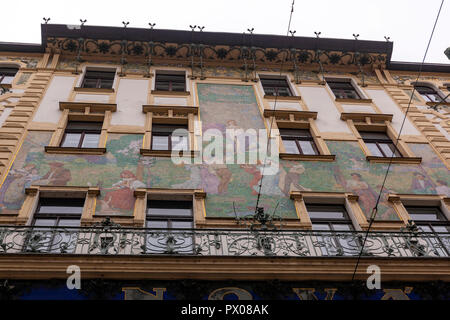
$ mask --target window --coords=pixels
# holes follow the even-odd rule
[[[323,255],[355,255],[359,253],[360,247],[360,242],[355,234],[350,232],[345,234],[345,232],[354,230],[352,223],[344,206],[342,205],[306,205],[307,210],[312,224],[313,231],[318,231],[316,236],[318,243],[322,243],[320,249]]]
[[[84,198],[77,199],[71,198],[40,198],[32,223],[33,228],[31,233],[27,238],[25,247],[26,251],[40,252],[61,253],[73,250],[76,243],[76,232],[73,232],[69,229],[60,229],[66,227],[79,227],[85,200]],[[54,227],[60,227],[57,229]]]
[[[98,146],[100,137],[103,124],[102,122],[89,122],[73,121],[69,121],[66,127],[64,135],[60,147],[83,148],[97,148]]]
[[[94,88],[111,89],[113,86],[114,79],[115,75],[115,71],[105,71],[87,70],[84,78],[81,87],[86,88]]]
[[[146,227],[152,229],[163,229],[159,232],[154,230],[146,234],[145,244],[145,253],[192,253],[193,247],[193,232],[185,229],[193,229],[193,208],[192,201],[175,201],[151,200],[147,202]]]
[[[356,90],[352,84],[349,80],[343,81],[339,81],[327,80],[328,85],[337,99],[361,99],[361,97]]]
[[[179,91],[184,92],[186,89],[186,83],[185,74],[173,74],[157,73],[156,75],[155,86],[155,90],[160,91]]]
[[[286,153],[294,154],[309,155],[315,155],[319,154],[319,153],[315,144],[312,136],[309,130],[305,129],[279,129],[281,138],[286,151]]]
[[[285,78],[281,79],[273,78],[260,78],[261,83],[264,89],[265,95],[274,96],[292,96],[292,94],[288,84]]]
[[[404,208],[407,210],[410,217],[422,232],[430,233],[434,233],[434,235],[430,235],[426,240],[431,248],[435,248],[436,253],[440,256],[448,256],[450,253],[450,244],[448,239],[448,235],[444,237],[440,237],[439,234],[448,234],[450,231],[450,223],[443,214],[439,207],[410,207],[408,206]]]
[[[439,207],[405,207],[410,217],[420,229],[424,232],[432,232],[445,233],[450,232],[450,222],[446,218],[442,212]]]
[[[173,125],[157,124],[153,124],[152,129],[152,137],[151,150],[188,150],[188,125]],[[181,132],[173,132],[176,130],[184,130]]]
[[[422,86],[417,85],[415,88],[426,102],[440,102],[442,99],[438,93],[432,88],[427,86]]]
[[[18,70],[17,68],[0,68],[0,85],[11,85],[16,74]]]
[[[371,151],[372,156],[383,157],[403,157],[392,141],[387,135],[386,133],[380,132],[369,132],[359,131],[360,134],[363,140],[367,147]]]
[[[350,231],[354,230],[353,227],[352,222],[349,217],[345,208],[343,205],[307,205],[307,210],[312,223],[313,230],[342,231]]]

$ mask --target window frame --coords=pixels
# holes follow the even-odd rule
[[[395,146],[394,142],[390,139],[386,132],[357,130],[359,133],[363,141],[366,145],[366,146],[372,154],[372,151],[367,146],[368,143],[375,144],[378,150],[382,155],[382,157],[387,158],[391,158],[391,157],[395,158],[399,158],[403,157],[403,156],[399,149]],[[362,135],[367,133],[374,133],[383,134],[387,137],[385,138],[368,138],[362,137],[364,136]],[[393,149],[391,155],[386,155],[385,151],[380,146],[380,144],[388,144],[392,145]]]
[[[116,70],[112,71],[104,70],[98,70],[87,68],[86,69],[83,78],[80,85],[80,88],[85,89],[113,89],[115,80],[115,77],[117,72]],[[89,78],[88,76],[90,72],[94,72],[108,74],[113,74],[112,79],[108,79],[99,77],[93,77]],[[96,79],[96,82],[95,87],[90,86],[86,86],[86,80],[94,80]],[[107,87],[102,87],[102,80],[111,82],[111,85]]]
[[[365,99],[360,92],[359,92],[354,84],[351,79],[325,79],[325,81],[336,99],[344,99],[359,100],[363,100]],[[334,88],[332,87],[336,84],[344,84],[348,86],[350,88],[346,89]],[[352,91],[357,96],[355,97],[349,97],[347,93],[345,93],[345,91]],[[340,90],[344,92],[344,96],[338,92],[340,92]]]
[[[97,147],[82,147],[84,140],[85,134],[97,134],[99,142],[100,142],[100,140],[103,124],[104,123],[100,122],[93,121],[90,123],[96,123],[100,124],[101,123],[100,128],[99,130],[81,129],[76,129],[66,128],[68,127],[70,123],[88,123],[91,121],[71,121],[69,120],[64,131],[63,135],[61,139],[60,146],[62,148],[68,148],[64,146],[63,146],[67,134],[70,133],[81,133],[81,135],[79,139],[78,146],[74,148],[78,148],[89,149],[97,148],[98,144],[97,143]]]
[[[330,227],[330,231],[342,232],[343,230],[334,230],[334,224],[349,225],[350,227],[350,231],[356,231],[354,227],[353,222],[350,217],[344,204],[315,204],[311,203],[306,205],[306,209],[308,213],[315,211],[310,208],[318,209],[322,211],[331,211],[336,208],[341,209],[344,217],[343,219],[331,218],[310,218],[312,225],[317,224],[326,224]]]
[[[187,85],[186,76],[186,72],[184,71],[178,73],[173,71],[167,70],[157,70],[155,73],[154,90],[156,91],[167,92],[186,92]],[[162,77],[163,76],[172,77],[177,78],[175,77],[183,78],[183,82],[169,79],[170,80],[159,80],[158,77]],[[183,87],[182,90],[174,90],[173,88],[174,84],[178,84],[183,83]],[[163,82],[167,82],[168,84],[168,89],[161,89],[161,87],[157,87],[162,84],[160,83]]]
[[[293,92],[286,77],[273,77],[261,75],[260,74],[259,79],[265,95],[267,96],[280,97],[290,97],[294,96]],[[276,81],[283,82],[283,85],[278,85],[274,84],[270,85],[264,85],[264,82],[269,82],[271,81]],[[277,94],[274,93],[279,93],[279,88],[281,88],[286,89],[287,95],[283,95]],[[269,89],[273,89],[273,91],[269,92],[267,90]]]
[[[280,137],[283,143],[286,140],[294,141],[296,145],[300,155],[320,155],[320,153],[318,149],[314,140],[314,138],[309,129],[302,129],[298,128],[292,129],[281,128],[279,129],[280,135]],[[303,150],[299,141],[306,141],[310,142],[311,145],[313,150],[314,150],[314,154],[305,154]],[[297,135],[299,136],[288,135],[281,133],[285,130],[293,130],[307,132],[309,136],[305,136]],[[291,154],[295,154],[297,153],[293,153]]]
[[[16,76],[19,71],[19,68],[17,67],[1,67],[0,65],[0,85],[3,86],[11,86],[14,81],[15,76]],[[3,83],[3,81],[5,77],[12,77],[12,79],[10,83]],[[13,73],[12,71],[8,72],[9,71],[4,72],[4,71],[2,73],[2,70],[9,70],[15,70],[14,74],[11,73]],[[8,74],[9,73],[11,74]]]
[[[168,230],[179,229],[186,229],[184,228],[172,228],[172,222],[175,221],[192,222],[192,229],[194,225],[194,205],[192,201],[182,200],[147,200],[146,213],[146,228],[153,229],[147,226],[148,222],[153,220],[160,221],[162,220],[167,222],[168,227],[167,228]],[[190,208],[188,208],[190,211],[190,217],[173,215],[167,214],[169,215],[149,215],[148,210],[152,207],[148,206],[153,202],[172,204],[179,202],[190,203]],[[153,208],[167,209],[168,207],[159,206]],[[168,208],[171,209],[176,209],[174,208]]]
[[[185,129],[188,133],[189,131],[188,125],[178,124],[172,124],[156,123],[152,125],[152,132],[150,144],[150,150],[153,151],[173,151],[173,143],[172,139],[173,135],[173,132],[178,129]],[[167,149],[153,149],[153,145],[154,139],[155,136],[168,137],[168,142]],[[157,127],[159,126],[164,127],[173,126],[175,130],[164,132],[155,132],[154,129],[155,125]],[[188,148],[186,149],[178,149],[181,151],[190,151],[190,148],[189,133],[186,135],[182,137],[186,137],[187,143],[186,147]]]
[[[414,87],[415,89],[419,94],[422,98],[424,100],[427,102],[433,103],[442,102],[440,101],[445,102],[445,101],[438,91],[431,86],[423,84],[415,84]],[[430,91],[428,92],[422,92],[419,90],[424,89]],[[430,95],[438,99],[434,100],[430,99]]]

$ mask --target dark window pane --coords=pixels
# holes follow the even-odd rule
[[[317,154],[315,147],[312,141],[304,141],[300,140],[299,142],[300,146],[301,149],[303,154],[308,155],[313,155]]]
[[[192,229],[193,227],[193,222],[191,221],[172,221],[171,227],[175,229]]]
[[[82,134],[80,133],[65,133],[63,140],[62,144],[61,142],[61,147],[78,147],[81,137]]]
[[[186,136],[173,136],[171,137],[172,141],[172,149],[175,150],[188,150],[188,137]]]
[[[82,87],[89,88],[112,88],[115,75],[115,72],[105,71],[97,71],[89,70],[87,71],[86,72],[85,77],[83,81]]]
[[[56,219],[48,219],[38,218],[34,220],[34,224],[32,224],[36,227],[51,227],[56,225]]]
[[[310,217],[310,219],[346,219],[346,217],[343,211],[336,210],[332,210],[328,211],[307,207],[308,213]]]
[[[280,133],[280,135],[284,136],[297,137],[311,137],[309,130],[303,129],[279,129]]]
[[[327,231],[331,230],[330,226],[327,224],[323,224],[313,223],[312,226],[312,230],[317,231]]]
[[[359,131],[360,134],[363,139],[369,139],[382,140],[391,141],[391,140],[387,134],[382,132],[375,132]]]
[[[82,146],[82,148],[97,148],[98,146],[100,135],[101,134],[92,134],[86,133],[84,136]]]
[[[279,96],[291,96],[292,94],[290,90],[289,86],[285,78],[281,79],[261,78],[261,83],[263,87],[264,91],[266,95]]]
[[[185,81],[185,75],[183,74],[169,74],[157,73],[155,81],[155,89],[159,91],[185,91],[185,86],[186,88]]]
[[[300,152],[298,148],[295,140],[287,140],[283,139],[283,144],[285,148],[286,153],[296,154],[300,154]]]
[[[169,136],[163,136],[153,135],[152,138],[152,150],[169,150]]]
[[[96,131],[100,132],[102,128],[103,124],[102,122],[89,122],[73,121],[69,121],[66,127],[66,130],[71,130],[90,131]]]

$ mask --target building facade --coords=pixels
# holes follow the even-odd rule
[[[88,298],[131,299],[448,299],[450,274],[450,171],[450,65],[425,64],[418,80],[419,63],[391,62],[392,42],[292,37],[264,35],[44,24],[41,45],[0,43],[0,261],[1,297],[19,299]],[[373,266],[381,273],[381,288],[371,289],[365,285]],[[77,267],[81,273],[81,290],[67,288],[66,280]]]

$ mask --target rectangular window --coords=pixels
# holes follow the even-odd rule
[[[188,150],[188,125],[174,125],[156,124],[152,124],[152,137],[151,150]],[[177,130],[177,132],[174,131]]]
[[[35,212],[32,223],[33,228],[31,233],[27,239],[26,251],[33,251],[53,253],[57,253],[70,252],[75,248],[77,236],[77,231],[69,229],[65,230],[64,227],[79,227],[85,199],[69,198],[40,198]]]
[[[186,81],[185,74],[170,74],[158,73],[156,74],[155,85],[155,90],[160,91],[182,91],[180,92],[186,91]]]
[[[174,250],[174,252],[188,254],[193,252],[193,234],[191,230],[193,227],[193,206],[192,201],[173,201],[149,200],[147,204],[146,227],[150,229],[164,229],[159,231],[153,230],[146,234],[145,244],[145,253],[170,253],[170,250]]]
[[[450,223],[445,216],[439,207],[428,207],[406,206],[405,209],[407,210],[410,217],[422,232],[430,233],[430,237],[424,237],[428,243],[428,247],[434,248],[435,252],[440,256],[449,256],[450,252],[450,245],[448,235],[450,231]]]
[[[415,86],[415,88],[426,102],[439,102],[442,100],[438,93],[432,88],[431,87],[423,86]]]
[[[384,157],[390,158],[391,157],[403,157],[399,151],[395,146],[391,139],[387,135],[386,133],[380,132],[369,132],[359,131],[360,134],[365,144],[370,151],[373,156]]]
[[[14,78],[18,70],[17,68],[0,68],[0,84],[12,84]]]
[[[328,85],[332,91],[336,98],[343,99],[361,99],[361,97],[354,87],[350,81],[339,81],[327,80]]]
[[[318,231],[316,236],[318,243],[322,243],[320,249],[323,255],[354,255],[358,253],[360,248],[360,242],[354,233],[347,231],[354,231],[352,223],[344,206],[342,205],[315,205],[307,204],[306,207],[312,223],[312,227],[313,231]]]
[[[114,81],[115,73],[114,71],[101,71],[87,70],[84,78],[82,83],[82,87],[85,88],[98,88],[111,89],[113,86]]]
[[[281,138],[286,151],[286,153],[294,154],[311,155],[318,155],[319,153],[315,144],[312,136],[308,129],[279,129]]]
[[[103,124],[102,122],[89,122],[73,121],[69,121],[66,127],[64,135],[60,147],[85,148],[97,148],[99,141]]]
[[[292,96],[292,94],[288,84],[285,78],[280,79],[272,78],[260,78],[261,83],[263,87],[265,95],[276,96]]]

